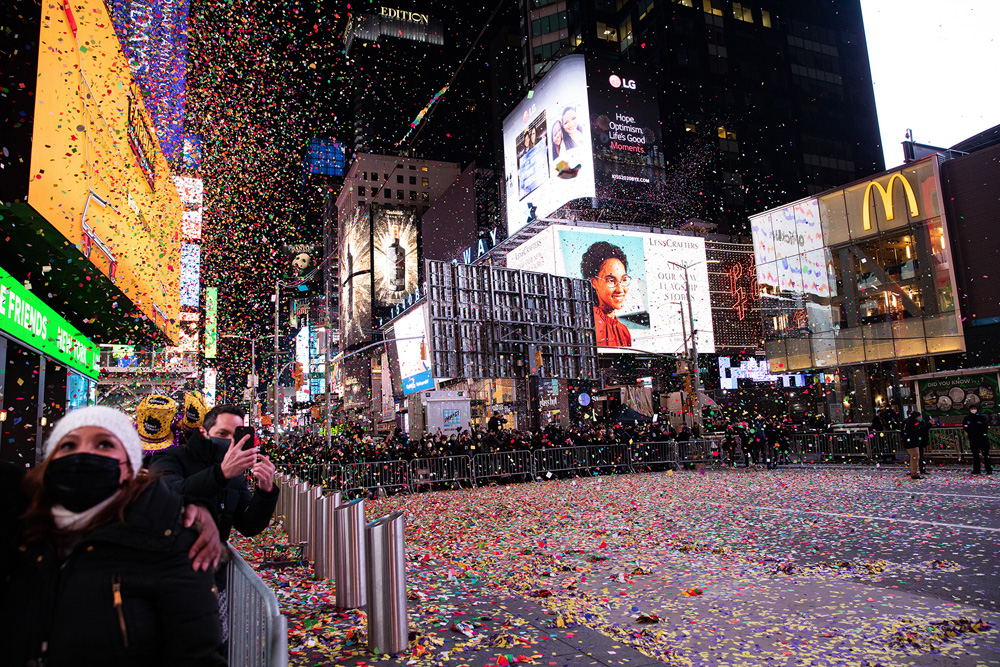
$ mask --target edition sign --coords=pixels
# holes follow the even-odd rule
[[[416,13],[398,9],[385,7],[380,7],[380,16],[386,18],[406,21],[423,24],[429,24],[429,15]]]
[[[90,378],[97,379],[99,372],[99,348],[3,269],[0,269],[0,330],[60,362],[77,370]]]

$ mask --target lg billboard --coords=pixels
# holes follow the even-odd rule
[[[513,251],[507,257],[508,268],[527,269],[590,281],[594,310],[597,348],[627,348],[638,351],[673,354],[684,352],[686,336],[690,348],[691,323],[684,266],[690,287],[691,309],[699,353],[713,353],[715,349],[707,266],[704,240],[699,237],[590,229],[552,225]]]
[[[639,201],[654,201],[664,180],[664,165],[655,85],[647,71],[627,64],[585,60],[581,54],[562,58],[505,120],[503,126],[506,181],[508,234],[513,234],[531,219],[547,216],[573,199],[595,197]]]

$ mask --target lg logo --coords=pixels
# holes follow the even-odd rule
[[[623,87],[627,89],[636,90],[636,84],[635,80],[622,80],[619,76],[612,74],[609,78],[610,85],[614,88],[619,88]]]

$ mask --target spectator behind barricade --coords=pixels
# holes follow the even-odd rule
[[[160,479],[141,470],[142,444],[129,416],[109,407],[93,406],[73,410],[56,423],[44,448],[44,460],[30,472],[5,463],[0,470],[0,665],[24,665],[222,665],[219,614],[213,573],[208,568],[219,555],[217,533],[206,511],[202,537],[188,528],[196,523],[194,511]],[[207,544],[210,554],[197,550]]]
[[[986,475],[992,475],[992,464],[989,452],[990,443],[988,435],[989,425],[988,420],[979,411],[978,405],[973,405],[969,410],[969,414],[963,419],[963,428],[968,438],[973,460],[973,469],[971,474],[976,475],[981,474],[980,459],[982,457]]]
[[[920,412],[913,412],[907,418],[903,426],[903,444],[907,451],[909,456],[911,479],[921,479],[921,475],[926,475],[924,455],[924,450],[928,442],[930,425]]]

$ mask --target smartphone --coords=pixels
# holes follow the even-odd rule
[[[243,444],[242,449],[246,450],[254,448],[255,442],[254,428],[251,426],[243,426],[235,428],[234,438],[234,442],[239,443],[244,436],[249,435],[249,439]]]

